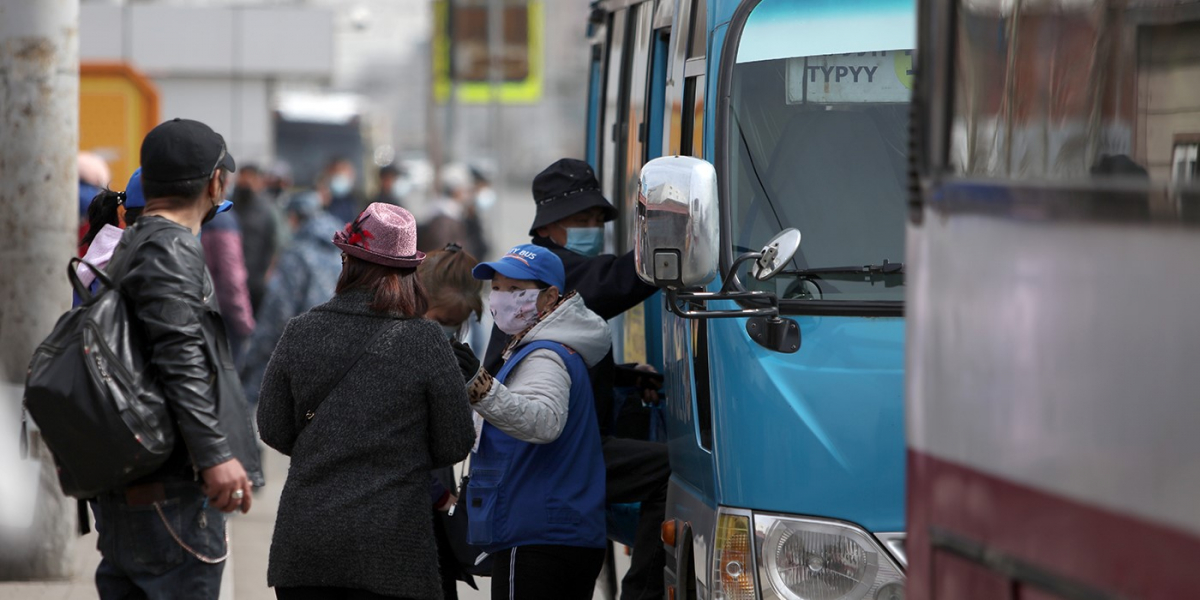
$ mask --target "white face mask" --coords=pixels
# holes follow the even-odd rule
[[[494,291],[490,293],[489,302],[491,313],[498,328],[506,334],[513,335],[519,333],[534,323],[538,317],[537,300],[541,290],[534,289],[505,292]]]

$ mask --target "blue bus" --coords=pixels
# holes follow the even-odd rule
[[[621,215],[609,243],[618,252],[638,249],[640,275],[665,290],[616,323],[618,359],[654,364],[665,374],[665,428],[673,472],[663,536],[667,551],[667,599],[900,599],[904,597],[905,476],[904,371],[905,224],[910,202],[908,143],[916,11],[913,0],[610,0],[594,3],[589,26],[591,52],[587,156]]]

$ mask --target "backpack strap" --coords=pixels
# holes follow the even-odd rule
[[[346,363],[342,370],[318,398],[318,402],[305,413],[304,418],[299,425],[300,431],[314,418],[316,411],[347,375],[382,335],[398,326],[400,322],[389,322],[380,327],[360,348],[358,352],[352,360]]]

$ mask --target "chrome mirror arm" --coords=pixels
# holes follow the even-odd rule
[[[749,252],[741,255],[733,262],[726,276],[721,289],[719,293],[723,294],[732,293],[734,289],[733,284],[737,272],[742,264],[748,261],[761,259],[763,255],[761,252]],[[778,304],[777,299],[775,304]]]
[[[779,318],[779,300],[773,293],[762,291],[726,291],[714,292],[682,291],[674,289],[668,289],[665,294],[668,311],[681,318],[690,319],[758,317]],[[684,309],[680,306],[681,302],[706,304],[708,301],[727,300],[766,301],[771,305],[766,308],[749,308],[733,310],[709,310],[705,308],[697,310]]]

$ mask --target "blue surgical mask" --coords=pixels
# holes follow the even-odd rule
[[[567,234],[566,249],[580,255],[587,257],[597,256],[602,252],[604,241],[604,227],[585,227],[583,228],[564,228]]]
[[[346,175],[339,174],[332,177],[329,182],[329,188],[331,193],[336,197],[340,197],[350,193],[353,187],[353,182],[352,178]]]
[[[398,200],[406,199],[412,189],[412,182],[405,178],[397,178],[393,183],[391,187],[391,193],[394,198]]]
[[[478,192],[476,196],[476,207],[482,211],[487,211],[495,205],[497,198],[495,190],[490,187],[485,187]]]
[[[451,326],[443,324],[439,324],[444,334],[448,340],[461,342],[465,339],[468,328],[465,323]]]

